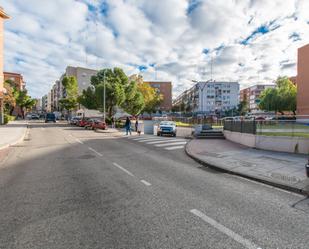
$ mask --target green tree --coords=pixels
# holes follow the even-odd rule
[[[123,104],[126,99],[125,89],[128,83],[128,78],[125,74],[122,69],[118,68],[112,69],[103,69],[98,72],[97,75],[91,77],[91,86],[86,90],[84,90],[82,95],[79,99],[80,103],[89,109],[96,109],[103,110],[103,104],[104,96],[103,98],[104,88],[105,83],[106,95],[106,109],[109,116],[112,116],[115,110],[115,107],[119,107]]]
[[[136,82],[132,81],[125,87],[125,91],[126,99],[122,105],[122,108],[127,112],[130,114],[134,115],[138,115],[143,109],[145,105],[144,98],[137,85]]]
[[[156,92],[156,89],[152,88],[149,84],[143,82],[143,83],[138,84],[138,88],[142,95],[143,95],[144,101],[144,107],[142,111],[150,114],[156,111],[157,107],[159,107],[161,103],[163,98],[162,95]]]
[[[239,115],[244,115],[248,112],[249,108],[249,105],[247,101],[245,100],[244,100],[240,102],[237,107],[237,111]]]
[[[16,102],[17,92],[12,81],[8,80],[4,82],[4,88],[6,89],[6,93],[4,95],[4,111],[9,114],[12,115],[13,112],[16,105]]]
[[[259,108],[263,110],[279,112],[279,113],[284,114],[284,111],[292,111],[295,115],[296,107],[296,101],[297,89],[295,85],[286,77],[279,77],[276,82],[276,88],[270,88],[266,89],[261,93],[260,98]]]
[[[28,90],[20,90],[22,91],[18,91],[16,97],[16,104],[21,108],[22,118],[26,117],[24,115],[25,110],[29,110],[30,109],[36,104],[36,100],[31,98],[28,94],[27,91]]]
[[[61,107],[65,109],[70,112],[75,109],[77,108],[78,100],[78,84],[76,78],[72,76],[69,77],[65,76],[62,81],[62,84],[64,88],[67,96],[59,101]]]

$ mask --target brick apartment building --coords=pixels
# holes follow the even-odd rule
[[[3,50],[4,44],[3,46],[4,40],[4,36],[3,38],[4,30],[3,23],[5,19],[8,19],[9,17],[4,11],[2,7],[0,7],[0,124],[3,124],[3,93],[4,95],[3,86],[4,79],[3,70]]]
[[[260,96],[263,91],[268,88],[274,88],[276,84],[272,84],[266,85],[259,84],[240,90],[240,101],[244,101],[245,100],[248,102],[249,106],[249,110],[253,113],[260,111],[258,105],[260,100]]]
[[[163,100],[159,108],[159,110],[164,111],[170,111],[172,108],[172,84],[171,82],[155,81],[143,81],[148,84],[152,87],[155,88],[158,93],[162,94],[163,98]]]
[[[297,75],[297,115],[299,115],[299,119],[309,121],[309,44],[306,45],[298,49],[298,54]]]
[[[8,72],[4,72],[4,81],[8,80],[12,81],[15,85],[15,86],[18,90],[22,90],[25,89],[25,83],[23,79],[23,76],[22,75],[18,73]]]

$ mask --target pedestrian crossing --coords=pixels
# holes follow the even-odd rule
[[[174,137],[160,137],[148,135],[143,135],[141,136],[129,136],[127,137],[128,139],[139,143],[143,143],[149,145],[151,145],[157,148],[161,148],[166,150],[168,151],[184,149],[185,146],[188,141],[187,139]]]

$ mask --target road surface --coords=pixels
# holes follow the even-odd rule
[[[309,249],[309,203],[308,198],[237,177],[207,169],[187,157],[183,148],[187,140],[182,138],[159,137],[154,136],[130,137],[100,133],[60,124],[31,123],[29,133],[24,142],[12,148],[6,153],[0,153],[0,248],[37,249],[61,248],[66,249],[87,248],[91,249],[130,248],[134,249],[165,248],[206,248],[213,249],[270,248]]]

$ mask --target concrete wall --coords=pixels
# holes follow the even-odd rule
[[[307,138],[296,137],[278,136],[267,136],[257,135],[228,131],[224,131],[225,139],[253,148],[280,152],[284,152],[304,154],[309,154],[309,139]]]
[[[256,135],[244,133],[234,132],[224,130],[224,135],[226,139],[234,142],[237,143],[250,147],[254,148],[255,147],[256,139]]]

